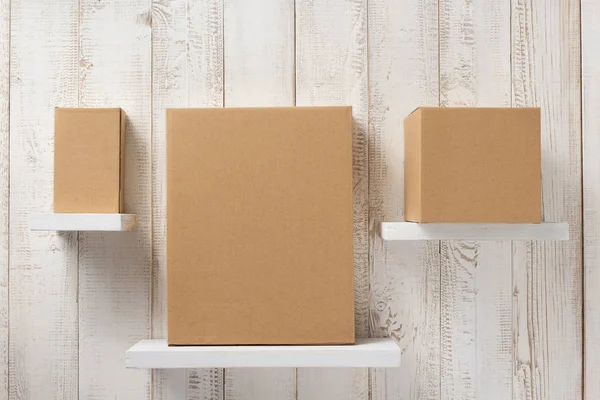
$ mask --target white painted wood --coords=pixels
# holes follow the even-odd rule
[[[294,0],[224,0],[224,102],[226,107],[239,106],[294,106],[294,58],[295,54],[294,29]],[[293,368],[282,369],[233,369],[225,371],[225,390],[224,397],[229,400],[291,400],[296,398],[296,372]],[[269,329],[278,329],[276,324]]]
[[[330,0],[315,2],[307,0],[295,1],[296,11],[296,106],[352,105],[353,115],[354,248],[355,333],[357,337],[368,337],[369,280],[368,265],[368,135],[367,12],[367,0],[356,0],[345,2]],[[322,370],[298,369],[297,374],[297,399],[351,400],[368,398],[368,369]]]
[[[126,364],[128,368],[260,368],[305,367],[331,368],[338,367],[352,368],[357,367],[400,367],[400,349],[393,338],[358,338],[355,345],[325,345],[283,346],[169,346],[164,339],[143,340],[137,343],[126,352]]]
[[[0,399],[7,399],[9,394],[8,380],[9,374],[9,293],[8,289],[9,283],[9,207],[10,196],[9,191],[10,184],[9,177],[9,165],[10,161],[9,152],[9,114],[10,110],[9,103],[10,69],[9,59],[10,51],[10,0],[0,0]]]
[[[165,109],[171,107],[219,107],[223,105],[223,0],[154,0],[153,5],[153,86],[152,91],[153,105],[152,128],[152,252],[153,271],[152,338],[166,337],[166,184]],[[218,369],[189,370],[186,376],[187,397],[192,400],[223,400],[223,369]],[[154,396],[158,399],[166,398],[165,388],[172,387],[175,383],[169,381],[160,369],[154,372]]]
[[[484,241],[515,240],[569,240],[569,228],[568,223],[515,224],[485,223],[478,224],[472,223],[422,223],[400,222],[382,222],[381,227],[381,239],[390,241],[397,240],[473,240]]]
[[[134,341],[151,337],[151,239],[151,209],[152,205],[151,170],[151,62],[151,0],[106,1],[80,0],[79,29],[79,94],[81,107],[122,107],[127,114],[126,131],[125,212],[137,214],[139,230],[123,235],[110,235],[103,233],[79,233],[79,399],[149,399],[151,395],[151,375],[149,371],[125,369],[125,351]]]
[[[441,399],[488,399],[509,400],[512,396],[512,333],[511,242],[444,242],[441,248]],[[461,0],[440,0],[440,106],[511,106],[510,24],[510,1],[492,0],[484,3]],[[481,230],[482,237],[458,236],[464,239],[492,239],[491,231]],[[528,227],[528,234],[534,228]]]
[[[137,229],[137,219],[135,214],[81,214],[59,213],[50,213],[46,214],[34,214],[30,215],[29,226],[31,230],[36,231],[131,231]]]
[[[77,235],[71,233],[63,235],[31,232],[28,225],[29,214],[40,210],[52,208],[53,178],[53,141],[54,107],[77,107],[77,42],[77,3],[70,0],[59,0],[51,2],[34,2],[23,0],[11,0],[10,43],[10,157],[9,276],[9,395],[9,399],[78,399],[78,366]],[[0,31],[8,28],[0,20]],[[2,91],[0,97],[4,98],[9,93]]]
[[[403,352],[402,367],[391,370],[371,369],[371,398],[375,400],[392,399],[420,399],[437,400],[440,396],[440,271],[438,242],[414,242],[388,243],[381,240],[378,224],[382,221],[403,221],[403,118],[419,105],[438,105],[438,2],[434,0],[406,0],[402,1],[368,0],[369,70],[369,183],[370,305],[370,335],[375,336],[391,336],[397,340]]]
[[[511,283],[511,241],[499,242],[449,242],[444,241],[441,245],[442,257],[442,335],[443,339],[442,378],[442,398],[453,399],[457,398],[478,399],[511,399],[512,391]]]
[[[582,0],[581,5],[582,64],[583,118],[583,184],[585,189],[583,195],[584,282],[584,352],[583,356],[584,368],[584,395],[587,400],[600,396],[600,354],[597,350],[600,346],[600,156],[600,116],[597,111],[600,106],[600,23],[600,3],[592,0]]]
[[[516,277],[513,290],[519,299],[513,303],[517,309],[512,312],[521,319],[514,326],[513,339],[516,345],[513,363],[514,372],[513,397],[520,399],[582,399],[582,297],[581,230],[581,166],[580,17],[579,0],[542,1],[518,0],[512,2],[512,48],[513,106],[542,106],[542,176],[543,212],[545,219],[567,221],[570,228],[570,241],[515,244],[513,273]],[[597,393],[587,397],[597,397]]]
[[[251,2],[243,0],[224,0],[224,67],[225,103],[226,107],[239,106],[290,106],[294,104],[294,2],[290,0],[256,0]]]
[[[164,380],[163,384],[164,386],[160,393],[160,399],[169,400],[188,400],[188,369],[167,369],[165,370],[161,370]]]

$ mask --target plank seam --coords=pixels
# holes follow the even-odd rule
[[[12,1],[9,0],[8,11],[8,58],[7,71],[8,75],[7,96],[8,100],[7,109],[7,140],[6,144],[7,160],[7,175],[6,177],[8,185],[7,202],[6,234],[7,254],[7,263],[6,270],[7,275],[6,288],[7,292],[6,299],[7,333],[6,365],[8,369],[6,379],[6,396],[10,397],[10,359],[11,335],[10,322],[11,318],[10,307],[10,261],[11,257],[10,246],[10,223],[11,197],[10,188],[11,164],[10,162],[11,154],[10,150],[11,146],[11,104],[10,100],[11,92],[11,65],[12,43]]]
[[[370,0],[365,0],[365,19],[366,41],[365,58],[366,56],[366,100],[367,104],[366,115],[365,137],[366,167],[366,199],[367,217],[366,221],[367,257],[366,263],[367,285],[366,289],[368,294],[367,301],[366,332],[368,337],[372,337],[370,318],[371,320],[371,302],[370,300],[372,287],[371,282],[371,259],[373,250],[371,245],[372,237],[369,226],[372,216],[370,190],[371,192],[370,167],[370,155],[371,125],[370,121],[371,99],[371,80],[370,63],[371,37],[369,27],[369,20]],[[372,367],[367,370],[367,394],[368,400],[373,400],[372,387],[373,374]]]

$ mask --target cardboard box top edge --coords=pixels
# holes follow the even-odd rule
[[[178,107],[166,108],[166,111],[177,111],[200,110],[250,110],[248,109],[257,110],[276,110],[309,109],[352,109],[352,105],[338,106],[254,106],[245,107],[241,106],[229,107]]]
[[[474,110],[541,110],[541,107],[508,107],[500,106],[496,107],[486,106],[453,106],[449,107],[439,106],[418,106],[406,116],[408,117],[417,112],[421,110]]]
[[[70,112],[81,112],[102,111],[124,111],[122,108],[118,107],[108,107],[96,108],[86,107],[82,108],[74,107],[55,107],[55,110],[58,110]]]

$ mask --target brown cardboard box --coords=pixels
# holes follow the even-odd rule
[[[168,343],[180,345],[241,344],[315,344],[354,343],[353,259],[352,120],[350,107],[301,108],[167,109],[167,275]]]
[[[415,222],[482,222],[541,223],[541,166],[540,143],[540,108],[435,108],[425,107],[416,110],[406,118],[404,124],[405,142],[405,220]]]
[[[119,108],[79,109],[55,108],[54,192],[54,213],[118,213],[123,211],[125,113]]]

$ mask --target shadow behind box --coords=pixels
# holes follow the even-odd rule
[[[53,208],[55,213],[123,213],[124,192],[125,112],[119,108],[55,108],[54,172],[54,203]]]
[[[354,343],[352,139],[351,107],[167,109],[167,276],[168,344],[173,345],[344,344]]]

